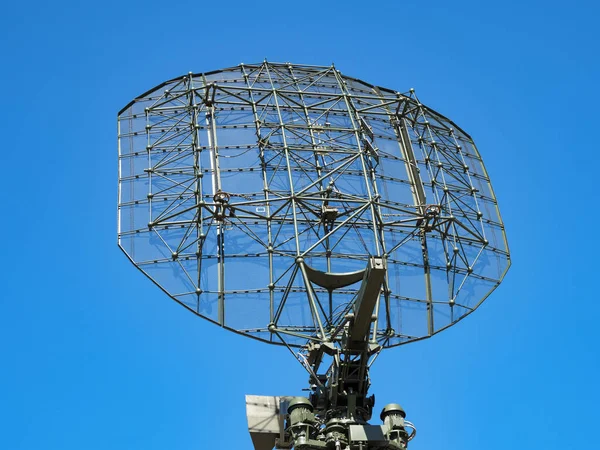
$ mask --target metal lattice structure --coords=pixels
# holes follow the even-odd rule
[[[401,93],[342,75],[334,66],[324,67],[263,62],[201,74],[189,74],[164,83],[136,98],[119,113],[119,245],[133,263],[172,298],[202,317],[231,330],[265,341],[299,347],[308,341],[328,342],[337,334],[358,295],[367,265],[375,256],[387,267],[369,328],[370,340],[385,348],[432,336],[472,312],[502,280],[511,263],[504,228],[487,172],[471,137],[448,119],[419,102],[413,90]]]

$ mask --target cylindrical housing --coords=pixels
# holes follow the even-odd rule
[[[388,428],[388,430],[399,429],[404,429],[404,421],[406,414],[403,408],[398,404],[391,403],[385,406],[382,411],[380,417],[381,419]]]
[[[288,408],[288,412],[290,419],[290,424],[292,427],[298,424],[303,423],[307,423],[311,424],[314,423],[313,405],[307,398],[301,397],[294,397],[290,402]]]

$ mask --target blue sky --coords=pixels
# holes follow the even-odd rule
[[[410,449],[467,450],[517,448],[572,449],[593,448],[600,396],[597,321],[600,310],[595,284],[598,247],[595,200],[599,67],[598,8],[593,2],[391,2],[275,2],[182,2],[35,2],[4,4],[0,18],[2,168],[2,247],[0,309],[0,450],[56,450],[252,448],[245,424],[244,394],[300,394],[307,376],[286,351],[230,334],[196,317],[168,299],[127,261],[116,246],[117,151],[115,114],[134,97],[165,80],[191,71],[201,72],[264,59],[336,66],[345,74],[401,91],[414,87],[423,102],[453,119],[475,139],[493,182],[507,229],[514,263],[504,283],[477,312],[464,321],[432,339],[384,352],[371,371],[377,410],[390,402],[402,403],[419,432]]]

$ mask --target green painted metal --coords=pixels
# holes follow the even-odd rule
[[[382,425],[369,425],[376,399],[369,392],[369,369],[382,350],[433,336],[472,313],[502,281],[511,263],[504,226],[490,179],[471,137],[449,119],[421,103],[412,89],[404,92],[379,87],[342,74],[335,66],[315,66],[265,62],[198,74],[190,73],[166,82],[135,98],[118,115],[119,163],[118,244],[129,259],[165,293],[197,315],[236,333],[288,348],[309,374],[309,398],[247,396],[248,425],[256,450],[279,448],[347,450],[404,449],[417,432],[399,404],[387,404],[381,412]]]

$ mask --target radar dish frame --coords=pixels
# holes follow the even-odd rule
[[[137,97],[119,112],[119,173],[118,244],[130,260],[169,296],[199,316],[235,332],[271,343],[303,348],[307,342],[339,344],[340,333],[354,311],[370,261],[375,258],[385,266],[369,326],[369,341],[385,348],[427,338],[451,326],[476,309],[501,282],[511,264],[504,227],[487,171],[471,137],[447,118],[421,103],[413,90],[401,93],[343,75],[333,66],[314,66],[264,62],[198,74],[190,73],[166,82]]]

